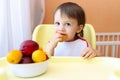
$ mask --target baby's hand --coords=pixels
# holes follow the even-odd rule
[[[52,47],[55,48],[57,46],[58,42],[62,42],[66,40],[67,37],[66,34],[61,34],[63,33],[56,32],[51,40],[49,41]]]
[[[90,47],[86,47],[88,48],[84,49],[83,54],[82,52],[81,57],[88,58],[86,59],[92,58],[96,56],[97,56],[97,52],[93,49]]]
[[[54,49],[57,45],[60,40],[59,39],[59,34],[57,33],[55,33],[52,38],[49,42],[46,47],[46,50],[45,51],[51,55],[54,55]]]

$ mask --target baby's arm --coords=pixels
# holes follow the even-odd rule
[[[53,56],[54,54],[54,49],[57,45],[57,42],[55,45],[55,43],[51,41],[47,44],[46,49],[46,53],[47,51],[48,55]]]

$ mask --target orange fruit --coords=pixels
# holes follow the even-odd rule
[[[62,42],[66,40],[67,39],[67,35],[66,34],[62,34],[63,36],[62,35],[62,40],[59,42]]]
[[[33,52],[32,55],[32,60],[35,62],[41,62],[46,60],[46,53],[41,50],[37,50]]]
[[[14,63],[15,64],[19,63],[22,58],[22,52],[19,50],[12,50],[7,54],[6,58],[9,63]]]

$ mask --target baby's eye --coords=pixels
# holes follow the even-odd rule
[[[53,23],[56,25],[54,26],[59,26],[61,24],[58,22]]]
[[[66,26],[71,26],[71,24],[70,23],[66,23]]]

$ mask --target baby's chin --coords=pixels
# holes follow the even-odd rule
[[[63,42],[71,42],[77,40],[75,39],[67,39]]]

